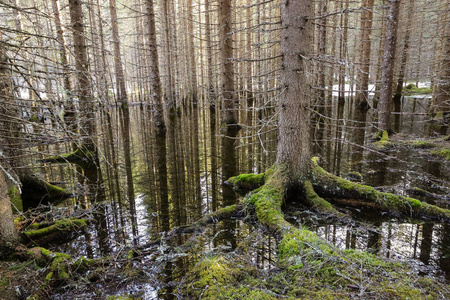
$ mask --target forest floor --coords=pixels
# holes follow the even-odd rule
[[[45,269],[39,267],[32,261],[26,261],[22,262],[14,261],[0,261],[0,299],[7,300],[26,299],[26,297],[35,293],[43,283],[45,278]]]

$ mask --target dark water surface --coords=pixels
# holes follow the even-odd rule
[[[144,283],[124,286],[121,291],[133,291],[147,299],[170,298],[178,280],[199,257],[215,251],[231,252],[239,248],[239,255],[246,255],[261,268],[271,268],[276,258],[275,240],[253,225],[252,220],[233,220],[223,221],[207,226],[203,232],[181,235],[171,245],[159,244],[155,246],[151,242],[165,236],[172,228],[192,223],[208,213],[237,201],[237,195],[224,183],[229,177],[241,173],[262,172],[274,163],[276,146],[276,130],[270,111],[257,111],[241,113],[241,123],[248,124],[240,131],[226,135],[218,129],[219,117],[210,114],[209,110],[190,109],[168,117],[166,133],[158,132],[152,127],[147,107],[131,106],[129,119],[119,110],[113,109],[99,116],[100,169],[85,170],[68,165],[46,165],[46,171],[54,181],[63,182],[79,196],[66,203],[73,209],[77,207],[90,208],[95,222],[90,224],[88,232],[67,243],[51,245],[52,249],[76,256],[83,255],[87,257],[118,256],[132,247],[139,247],[148,253],[144,258],[148,263],[136,263],[136,268],[141,268],[148,279]],[[421,188],[441,197],[439,201],[447,203],[450,193],[450,165],[441,159],[430,155],[427,149],[414,149],[406,145],[382,150],[375,150],[367,146],[376,129],[373,111],[358,122],[351,121],[347,116],[354,113],[346,106],[340,108],[335,105],[332,110],[333,119],[325,121],[324,126],[315,126],[316,136],[322,137],[315,141],[314,149],[325,169],[335,174],[352,179],[352,172],[360,172],[359,182],[407,196],[412,188]],[[412,262],[421,272],[435,276],[450,276],[450,225],[401,220],[381,214],[373,214],[345,207],[340,208],[356,217],[354,224],[331,224],[300,204],[289,203],[287,218],[300,226],[306,226],[341,249],[353,248],[370,251],[383,256]],[[407,138],[439,137],[444,134],[427,122],[424,114],[428,100],[408,98],[403,103],[404,114],[392,117],[399,132]],[[195,237],[195,242],[189,249],[173,250]],[[129,127],[130,137],[125,133]]]

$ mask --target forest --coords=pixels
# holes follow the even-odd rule
[[[36,0],[0,0],[0,299],[435,299],[450,299],[450,0]]]

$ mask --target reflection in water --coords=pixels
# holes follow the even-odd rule
[[[101,168],[80,170],[80,185],[89,187],[80,200],[86,207],[96,207],[93,211],[95,222],[91,224],[87,233],[64,245],[54,245],[54,250],[76,255],[95,257],[111,255],[129,246],[144,245],[165,235],[176,226],[192,223],[203,214],[237,202],[235,193],[225,182],[229,177],[251,169],[265,170],[275,160],[276,132],[261,120],[268,111],[258,110],[255,116],[247,114],[247,122],[259,123],[250,132],[256,133],[254,138],[245,140],[238,137],[238,132],[229,130],[223,135],[218,134],[215,110],[203,111],[193,108],[187,109],[180,113],[167,116],[167,130],[162,131],[155,129],[149,119],[149,110],[131,107],[129,117],[115,109],[102,113],[107,121],[102,128]],[[385,151],[367,151],[367,142],[374,132],[372,111],[358,117],[358,110],[354,110],[356,123],[346,123],[348,111],[344,101],[334,101],[335,118],[328,123],[323,136],[331,138],[318,148],[328,164],[327,169],[337,174],[355,171],[361,172],[363,183],[374,186],[394,185],[401,193],[412,187],[424,188],[434,193],[448,194],[450,190],[446,177],[449,173],[448,167],[438,160],[428,159],[418,156],[415,149],[389,149]],[[336,224],[314,227],[319,234],[341,249],[362,249],[388,257],[417,258],[424,263],[449,273],[449,226],[438,224],[401,224],[393,222],[378,221],[370,224],[369,229]],[[191,250],[189,257],[180,257],[164,263],[164,267],[159,274],[163,288],[147,288],[154,294],[158,289],[159,297],[170,298],[174,294],[167,282],[175,281],[204,253],[237,249],[250,254],[255,264],[262,268],[270,268],[276,259],[276,242],[272,237],[260,236],[262,232],[239,220],[227,220],[208,226],[202,243]],[[401,115],[400,131],[407,133],[414,132],[425,132],[424,123],[413,121],[413,115]],[[404,102],[403,107],[420,113],[421,99]],[[180,234],[174,243],[178,245],[185,244],[190,236]],[[56,174],[63,173],[73,181],[73,168],[68,172],[61,172],[59,165]],[[250,146],[244,143],[253,140],[255,144]]]
[[[429,266],[432,268],[422,268],[425,273],[433,273],[440,266],[442,271],[449,275],[447,267],[442,268],[443,264],[447,258],[443,255],[446,250],[448,256],[448,246],[443,246],[447,241],[442,242],[446,237],[442,233],[448,225],[440,224],[425,223],[421,225],[406,223],[379,222],[374,224],[369,228],[359,226],[339,225],[317,225],[312,228],[316,233],[340,249],[356,249],[366,251],[389,258],[393,258],[405,260],[416,258],[417,253],[420,253],[419,259],[425,266]],[[417,244],[416,237],[419,242]],[[442,250],[439,251],[440,246]]]

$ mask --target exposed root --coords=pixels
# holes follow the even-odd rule
[[[450,210],[442,208],[420,201],[416,199],[378,191],[372,187],[351,182],[327,172],[317,164],[317,159],[312,159],[314,164],[311,181],[315,190],[319,195],[332,201],[335,199],[351,199],[360,206],[374,207],[380,210],[385,210],[400,214],[406,217],[422,218],[426,218],[448,222],[450,221]]]

